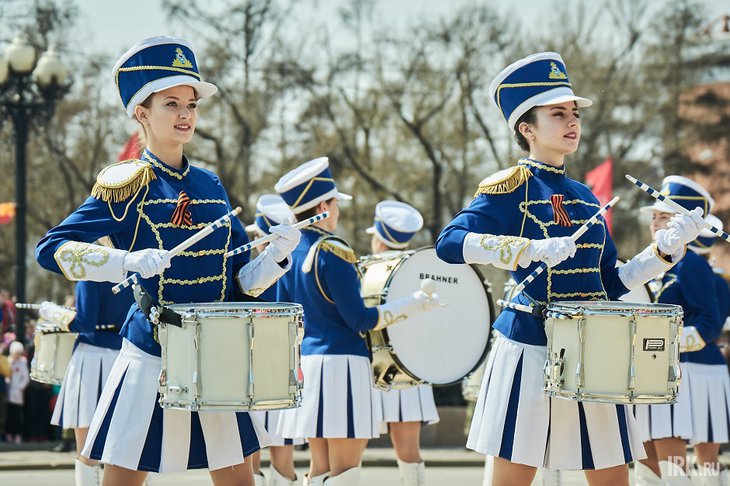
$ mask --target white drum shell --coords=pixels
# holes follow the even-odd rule
[[[233,303],[173,305],[171,309],[183,315],[182,327],[166,324],[160,326],[159,339],[162,350],[162,371],[160,381],[160,403],[163,408],[176,408],[194,411],[203,410],[232,410],[239,411],[281,409],[298,407],[301,402],[300,348],[302,333],[302,308],[299,304]]]
[[[69,332],[52,332],[50,333],[37,333],[35,341],[35,350],[33,359],[31,363],[31,368],[30,377],[35,381],[42,383],[54,385],[61,385],[72,356],[77,334]]]
[[[550,305],[545,323],[548,340],[548,360],[545,371],[546,394],[553,396],[579,400],[626,404],[641,403],[675,403],[680,377],[678,340],[682,319],[681,307],[659,304],[636,304],[617,302],[557,302]]]

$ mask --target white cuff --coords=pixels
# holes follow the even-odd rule
[[[630,290],[637,288],[674,266],[683,256],[683,251],[676,255],[672,255],[672,261],[670,262],[662,258],[657,249],[656,243],[652,243],[644,250],[618,269],[619,277],[624,285]]]
[[[255,297],[259,295],[272,285],[291,268],[292,260],[287,256],[287,266],[283,269],[266,248],[255,259],[244,266],[240,269],[237,278],[241,291],[245,294],[250,295]]]
[[[401,322],[416,314],[423,312],[422,305],[418,300],[411,296],[402,298],[377,306],[379,317],[377,324],[372,330],[380,330],[391,325]]]
[[[103,282],[120,282],[126,278],[126,273],[123,269],[124,258],[128,251],[83,242],[68,241],[55,250],[54,259],[66,278],[73,281],[81,280]]]
[[[680,353],[698,351],[705,347],[706,344],[697,330],[695,326],[684,326],[680,340]]]
[[[530,239],[514,236],[507,236],[486,234],[468,233],[464,240],[463,247],[463,258],[466,263],[473,264],[491,264],[498,268],[512,271],[516,269],[520,256],[530,243]]]

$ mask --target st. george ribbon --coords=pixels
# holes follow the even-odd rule
[[[226,253],[225,256],[228,257],[234,256],[248,251],[257,246],[268,243],[280,236],[273,234],[269,234],[257,239],[237,248]],[[291,226],[296,229],[301,229],[328,218],[330,215],[329,211],[325,211],[305,220],[299,222]]]
[[[211,223],[169,251],[171,258],[179,254],[205,237],[209,235],[215,230],[222,227],[227,222],[237,215],[242,211],[241,207],[239,206],[220,218]],[[138,282],[138,273],[135,273],[116,285],[112,289],[113,293],[116,294],[123,289]]]
[[[571,236],[572,241],[576,241],[591,227],[598,222],[598,218],[604,215],[612,207],[618,202],[620,198],[616,196],[599,210],[589,219],[575,232]],[[513,295],[517,295],[524,290],[525,287],[547,269],[547,264],[543,262],[521,282],[514,289]],[[507,307],[524,312],[533,313],[533,307],[511,303],[500,299],[496,302],[502,307]]]
[[[663,202],[679,213],[689,215],[689,210],[680,205],[668,197],[662,194],[647,184],[635,178],[628,174],[624,176],[635,185],[656,199]],[[705,221],[704,225],[707,229],[726,241],[730,243],[730,234],[720,229]]]

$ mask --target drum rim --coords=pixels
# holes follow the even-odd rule
[[[165,307],[183,316],[191,315],[200,316],[219,316],[228,315],[246,318],[251,316],[262,317],[281,315],[303,315],[303,309],[302,304],[286,302],[209,302],[205,303],[172,304]]]
[[[681,306],[673,304],[661,303],[635,303],[620,301],[613,301],[602,300],[598,301],[554,301],[549,303],[547,307],[547,318],[559,317],[561,315],[577,316],[578,315],[603,315],[626,316],[636,315],[641,316],[656,316],[683,317],[683,311]]]
[[[483,273],[474,264],[460,264],[463,265],[468,265],[476,274],[487,295],[487,300],[490,314],[488,323],[489,329],[487,342],[483,351],[476,364],[463,376],[448,383],[432,383],[414,375],[404,364],[398,356],[396,351],[392,347],[387,352],[401,371],[417,382],[429,385],[433,387],[445,387],[460,383],[464,378],[474,372],[484,361],[489,353],[492,341],[491,336],[493,324],[496,318],[493,296],[491,290],[491,284],[485,284],[486,279]],[[390,258],[383,258],[375,261],[374,263],[381,263],[386,261],[395,259],[396,255],[405,255],[392,269],[385,282],[381,294],[381,300],[380,304],[384,303],[382,300],[382,293],[390,288],[393,279],[398,270],[403,264],[407,260],[417,253],[423,251],[430,249],[435,249],[435,245],[427,245],[411,250],[407,250],[400,252],[394,252]],[[368,331],[368,333],[373,332],[379,332],[383,334],[384,339],[390,342],[390,338],[388,335],[388,329],[385,328],[378,331]],[[372,349],[368,340],[368,347],[370,351]]]

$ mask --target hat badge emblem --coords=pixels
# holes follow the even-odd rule
[[[549,78],[552,79],[567,79],[567,75],[564,72],[563,73],[555,62],[551,62],[550,65],[551,70],[550,68]]]
[[[187,68],[193,68],[192,64],[186,57],[183,52],[181,48],[177,47],[176,50],[176,54],[175,58],[172,63],[172,67]]]

